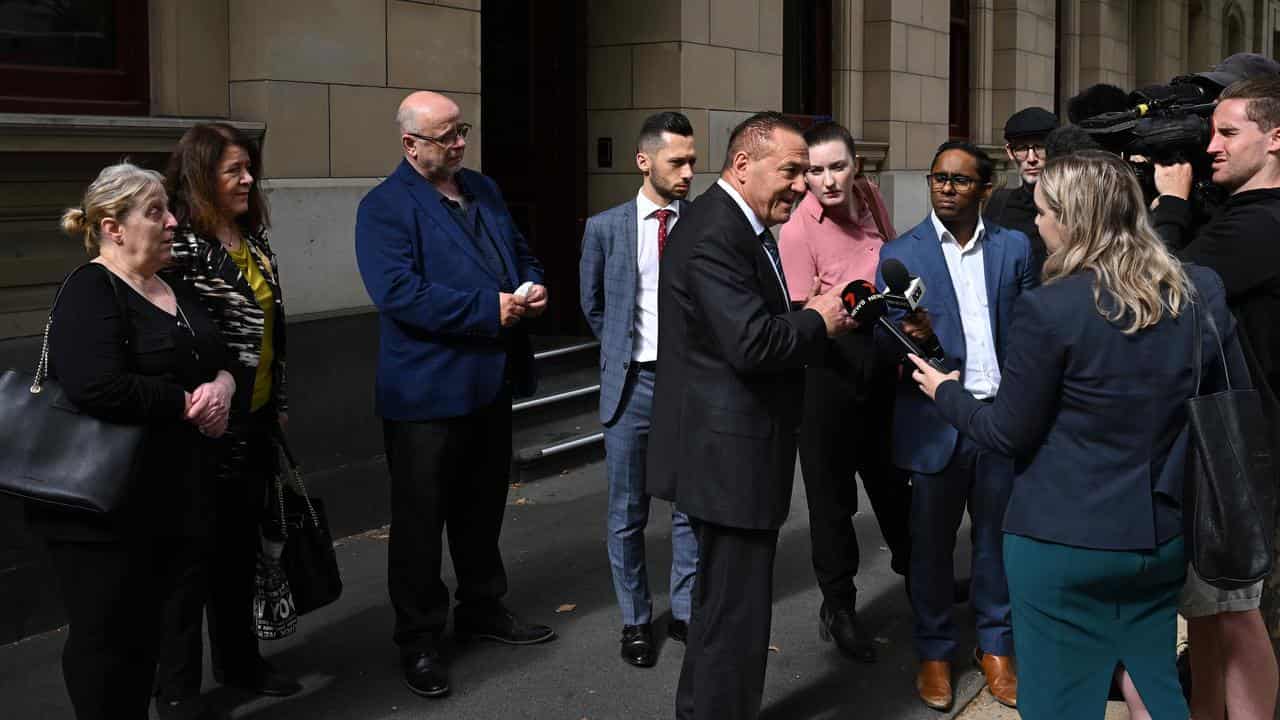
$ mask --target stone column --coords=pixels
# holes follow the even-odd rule
[[[782,101],[782,0],[655,0],[643,4],[624,0],[594,0],[588,4],[588,174],[588,210],[593,214],[625,200],[635,193],[641,181],[634,163],[634,141],[645,118],[656,111],[679,110],[688,116],[694,128],[699,157],[692,193],[699,193],[715,181],[722,163],[729,133],[740,120],[759,110],[781,110]],[[612,147],[610,162],[603,164],[600,150],[602,140]]]
[[[975,118],[986,122],[987,132],[981,135],[975,134],[975,140],[995,145],[1004,145],[1003,128],[1008,118],[1014,113],[1027,107],[1038,106],[1053,111],[1054,104],[1056,28],[1055,23],[1055,6],[1052,0],[985,0],[984,4],[993,4],[993,30],[991,38],[992,75],[990,113],[986,118]],[[975,44],[975,56],[985,54]]]
[[[946,140],[948,133],[950,25],[949,3],[932,0],[865,0],[863,30],[863,136],[869,140],[889,143],[880,178],[881,190],[897,227],[909,227],[922,218],[927,204],[927,193],[923,179],[937,146]]]
[[[1081,0],[1079,7],[1079,68],[1081,88],[1100,83],[1114,84],[1128,90],[1133,88],[1134,76],[1130,41],[1133,37],[1131,0]]]

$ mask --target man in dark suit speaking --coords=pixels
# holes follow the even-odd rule
[[[648,463],[649,494],[672,501],[689,516],[698,537],[700,552],[686,652],[676,702],[676,716],[682,720],[739,720],[759,715],[770,633],[773,565],[779,528],[788,514],[796,461],[796,431],[802,415],[805,364],[821,359],[828,338],[850,331],[855,324],[842,307],[838,287],[792,311],[776,241],[767,226],[785,223],[804,193],[809,150],[798,128],[778,113],[760,113],[743,121],[731,134],[720,179],[694,201],[672,233],[660,265],[658,365]]]

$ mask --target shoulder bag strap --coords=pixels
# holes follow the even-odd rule
[[[45,327],[43,331],[41,350],[32,385],[30,389],[32,393],[39,393],[48,374],[49,366],[48,355],[49,335],[52,324],[53,315],[63,291],[69,282],[76,274],[96,263],[84,263],[69,272],[60,285],[51,304]],[[127,312],[127,306],[117,277],[106,268],[102,266],[101,270],[106,273],[112,285],[113,290],[122,319],[127,328],[131,327]]]
[[[1192,352],[1194,377],[1195,379],[1192,397],[1199,397],[1203,371],[1202,342],[1199,312],[1199,295],[1190,295],[1189,302],[1193,323],[1193,347]]]

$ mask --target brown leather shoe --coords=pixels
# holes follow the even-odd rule
[[[951,667],[949,661],[937,660],[922,660],[916,679],[916,687],[921,700],[929,707],[936,710],[947,711],[951,708],[954,700],[951,679]]]
[[[1000,703],[1011,708],[1017,708],[1017,678],[1013,658],[1008,656],[1000,656],[983,652],[979,649],[975,649],[974,662],[982,669],[992,696]]]

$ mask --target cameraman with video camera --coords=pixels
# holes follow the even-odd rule
[[[1231,194],[1213,217],[1200,229],[1193,232],[1187,198],[1191,192],[1192,172],[1188,164],[1155,167],[1158,226],[1167,244],[1185,260],[1209,267],[1222,277],[1229,305],[1242,328],[1241,339],[1249,359],[1254,385],[1260,389],[1276,426],[1274,395],[1267,389],[1280,386],[1280,79],[1275,62],[1254,55],[1246,61],[1270,70],[1231,84],[1221,94],[1213,114],[1213,134],[1207,150],[1212,162],[1212,182]],[[1191,716],[1199,719],[1229,718],[1272,718],[1277,690],[1277,666],[1261,611],[1262,583],[1237,591],[1218,590],[1191,574],[1182,595],[1180,612],[1188,619],[1192,675]]]

